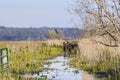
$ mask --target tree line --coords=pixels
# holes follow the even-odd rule
[[[52,27],[48,27],[32,28],[16,28],[8,27],[0,26],[0,41],[19,41],[32,40],[34,41],[39,40],[54,39],[77,39],[80,35],[81,33],[82,35],[82,30],[74,28],[58,28],[54,27],[50,28]]]

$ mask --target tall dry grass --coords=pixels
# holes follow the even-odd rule
[[[106,54],[103,52],[107,50],[108,52],[108,54],[112,55],[110,56],[120,55],[120,47],[109,47],[99,43],[95,42],[96,41],[103,41],[105,40],[101,37],[93,37],[95,38],[91,37],[93,38],[84,38],[80,40],[78,44],[79,46],[81,56],[86,57],[89,61],[90,59],[91,64],[92,63],[97,60],[98,62],[100,58],[101,59],[104,58],[102,55]],[[107,43],[106,41],[105,43]]]
[[[58,39],[60,40],[56,39],[49,39],[51,40],[46,40],[45,43],[49,46],[63,46],[63,42],[66,42],[66,40]]]
[[[80,54],[78,55],[78,59],[77,57],[75,61],[76,63],[76,64],[71,63],[72,64],[78,67],[82,67],[82,69],[88,70],[96,73],[100,72],[100,73],[102,72],[107,74],[105,75],[112,77],[118,75],[120,76],[120,47],[114,47],[106,46],[102,44],[99,43],[99,41],[101,41],[106,44],[114,44],[114,42],[108,40],[110,40],[108,37],[107,39],[103,37],[95,36],[93,37],[87,38],[83,38],[79,40],[78,45],[79,43]],[[116,80],[118,80],[117,78]]]

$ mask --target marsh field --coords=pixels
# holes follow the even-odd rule
[[[49,70],[48,68],[44,68],[44,65],[49,65],[52,63],[50,62],[45,62],[44,60],[52,59],[59,56],[63,56],[63,50],[62,43],[65,41],[63,40],[50,40],[46,41],[17,41],[11,42],[0,42],[0,46],[1,48],[6,47],[9,49],[10,70],[10,80],[47,80],[45,77],[36,79],[30,76],[29,77],[25,77],[22,75],[29,74],[33,74],[45,71],[45,70],[48,71]],[[119,47],[117,47],[113,48],[104,46],[100,44],[97,44],[89,38],[83,38],[78,41],[78,43],[80,51],[76,56],[70,56],[70,58],[69,67],[78,69],[73,72],[79,73],[78,72],[78,70],[82,70],[88,72],[87,76],[89,74],[90,74],[94,75],[96,78],[100,78],[98,79],[90,79],[89,77],[85,76],[85,79],[79,79],[82,80],[119,80],[120,78],[120,57],[118,53],[119,53]],[[1,76],[6,75],[6,73],[2,73]],[[7,80],[6,78],[2,80]],[[64,69],[67,70],[67,68]],[[53,80],[55,80],[54,78]]]
[[[49,42],[50,43],[39,41],[17,41],[15,42],[2,42],[0,43],[0,47],[7,47],[9,50],[9,54],[10,66],[11,80],[13,79],[14,80],[26,80],[22,78],[21,75],[27,73],[31,73],[40,72],[44,70],[44,69],[43,65],[46,64],[50,64],[46,62],[45,64],[43,61],[44,60],[48,59],[61,55],[62,51],[62,50],[61,46],[55,45]],[[31,79],[26,79],[29,80],[33,80]],[[6,80],[5,78],[4,80]]]

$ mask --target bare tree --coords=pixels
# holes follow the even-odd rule
[[[76,15],[77,14],[80,17],[84,24],[84,28],[86,29],[86,28],[91,31],[96,31],[98,33],[99,31],[99,35],[102,36],[108,35],[115,43],[114,45],[117,47],[120,39],[120,0],[75,0],[75,4],[73,8],[72,9]],[[113,45],[112,45],[108,44],[106,45],[113,46]],[[104,44],[103,42],[102,44]]]

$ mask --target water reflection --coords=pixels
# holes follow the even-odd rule
[[[35,78],[42,78],[43,77],[47,79],[48,80],[101,80],[96,78],[92,75],[90,74],[89,74],[86,72],[82,70],[78,70],[74,68],[70,68],[68,64],[70,60],[70,58],[65,58],[61,56],[60,57],[56,57],[56,58],[50,60],[46,60],[48,63],[48,61],[52,63],[49,65],[44,65],[45,68],[49,68],[50,70],[42,72],[37,73],[32,75],[28,74],[24,75],[27,76],[31,76]]]

